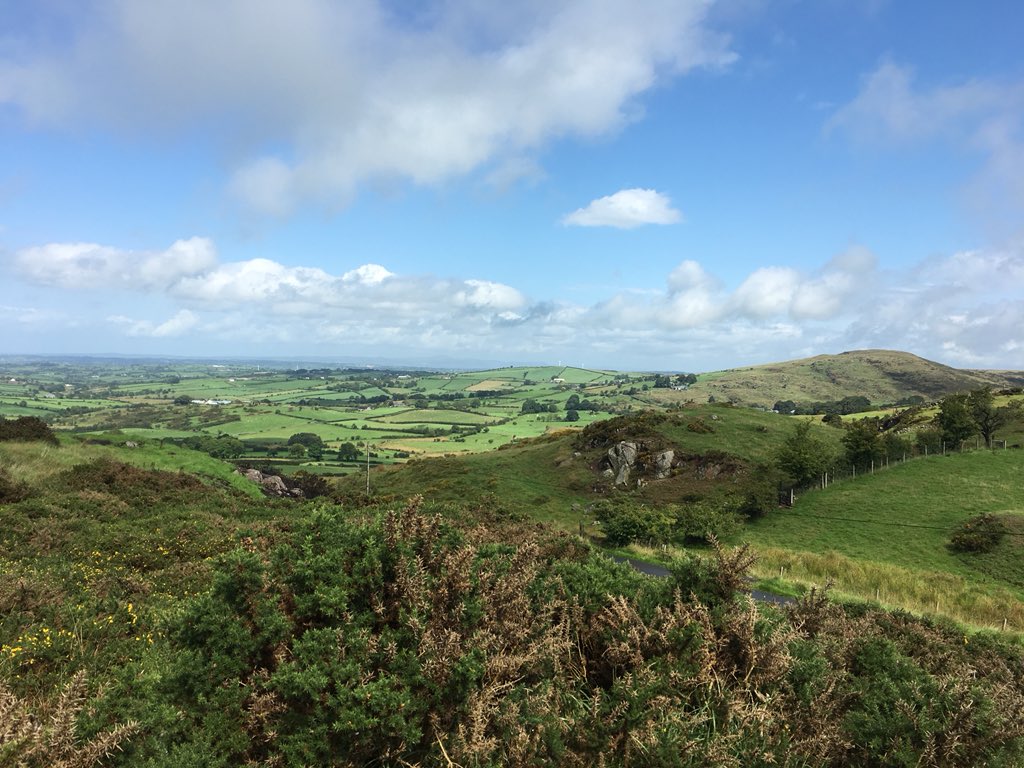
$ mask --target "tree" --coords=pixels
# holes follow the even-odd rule
[[[972,413],[969,395],[965,393],[956,393],[947,396],[940,403],[940,411],[936,418],[942,432],[942,436],[945,443],[953,447],[958,447],[966,440],[976,434],[978,428]]]
[[[812,424],[811,420],[800,420],[796,425],[794,431],[779,448],[776,455],[776,461],[780,469],[798,486],[814,481],[830,468],[834,462],[834,453],[832,448],[822,440],[811,434]]]
[[[836,410],[839,414],[848,415],[869,410],[871,406],[870,400],[864,396],[847,396],[838,401],[835,405]]]
[[[991,448],[995,431],[1004,425],[1008,419],[1008,413],[1007,409],[995,407],[994,398],[991,387],[985,387],[970,392],[968,396],[968,406],[978,431],[985,442],[986,447]]]
[[[350,461],[357,460],[360,456],[360,451],[352,442],[345,442],[340,445],[338,450],[337,457],[339,461]]]
[[[841,415],[838,413],[828,413],[823,416],[822,421],[823,424],[827,424],[834,427],[841,427],[843,423]]]
[[[290,458],[299,459],[305,458],[307,452],[305,446],[299,443],[290,444],[288,455]]]
[[[857,468],[865,468],[871,466],[873,462],[880,460],[886,453],[882,441],[877,418],[865,418],[849,421],[846,425],[846,431],[842,439],[845,450],[846,460]]]
[[[570,395],[565,404],[566,411],[579,409],[580,398],[578,394],[574,393]]]
[[[300,445],[304,447],[304,454],[315,460],[319,460],[322,457],[325,446],[321,437],[313,433],[306,432],[293,434],[288,441],[288,446]]]
[[[579,414],[577,410],[573,410],[571,409],[566,412],[565,420],[568,422],[575,422],[579,420]]]

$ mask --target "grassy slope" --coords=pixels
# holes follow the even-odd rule
[[[104,458],[110,458],[144,468],[176,472],[180,470],[233,489],[253,499],[258,499],[263,497],[254,484],[235,473],[233,465],[213,458],[205,453],[177,446],[161,446],[155,442],[142,442],[138,448],[130,449],[115,445],[110,446],[90,444],[65,436],[58,447],[34,442],[0,442],[0,464],[14,477],[22,480],[34,487],[41,487],[57,474],[74,466]]]
[[[1024,452],[1010,450],[993,454],[985,452],[920,460],[803,497],[793,511],[781,510],[751,525],[737,540],[753,543],[762,558],[759,574],[769,577],[785,566],[787,579],[820,584],[832,577],[841,593],[866,599],[880,598],[890,606],[931,613],[939,599],[939,612],[965,623],[997,625],[1007,616],[1012,627],[1024,630],[1024,537],[1010,536],[995,554],[972,558],[952,554],[944,548],[953,527],[974,514],[989,511],[1024,516],[1024,489],[1014,482],[1024,468]],[[402,498],[420,494],[432,500],[471,504],[488,500],[573,531],[586,519],[585,506],[610,492],[594,469],[605,449],[579,450],[574,435],[564,435],[530,441],[493,453],[416,461],[404,467],[384,468],[371,472],[372,493]],[[636,494],[655,502],[675,502],[691,493],[709,495],[740,492],[746,482],[757,478],[757,465],[771,460],[776,445],[793,431],[791,418],[746,409],[704,405],[685,408],[651,427],[646,434],[684,453],[703,454],[725,451],[737,460],[740,469],[711,481],[698,479],[690,466],[681,466],[669,480],[652,482]],[[342,487],[353,496],[363,493],[365,476],[342,480]],[[818,436],[838,444],[842,431],[815,426]],[[715,430],[711,433],[693,432],[687,426],[699,421]]]
[[[574,531],[584,515],[580,508],[607,495],[611,490],[595,469],[608,446],[580,451],[576,445],[577,430],[567,430],[497,451],[463,456],[427,459],[371,472],[371,485],[375,495],[393,495],[400,498],[420,494],[431,500],[474,503],[492,496],[499,504]],[[680,467],[667,479],[650,483],[640,491],[632,491],[653,502],[675,502],[689,494],[711,495],[742,492],[748,483],[757,480],[755,465],[770,461],[776,444],[792,432],[793,422],[786,416],[718,405],[692,406],[670,415],[637,435],[629,434],[625,438],[650,438],[683,454],[703,455],[715,452],[730,454],[736,469],[716,479],[702,479],[696,475],[696,465]],[[365,477],[352,477],[342,481],[342,492],[357,495],[364,492]],[[840,432],[830,427],[813,427],[822,439],[838,443]],[[687,427],[699,421],[714,431],[696,433]]]
[[[999,387],[1020,385],[1020,374],[959,370],[923,359],[908,353],[884,350],[862,350],[752,367],[722,371],[702,375],[696,384],[686,391],[652,390],[651,395],[664,402],[692,399],[702,402],[712,395],[719,400],[732,400],[743,404],[769,407],[780,399],[801,402],[837,400],[847,396],[864,395],[873,403],[893,402],[913,394],[934,399],[950,392],[988,385]]]
[[[877,590],[881,600],[919,611],[936,610],[963,621],[998,625],[1004,617],[1019,631],[1024,624],[1024,535],[1007,536],[994,552],[984,555],[957,555],[945,548],[951,533],[964,519],[987,512],[1005,516],[1015,533],[1024,534],[1024,489],[1018,480],[1024,470],[1024,453],[1014,451],[980,452],[918,460],[803,496],[792,510],[782,510],[749,526],[741,536],[762,554],[762,573],[769,576],[783,566],[791,578],[820,583],[831,577],[840,591],[872,600]]]

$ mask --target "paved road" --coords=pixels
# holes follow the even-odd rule
[[[616,555],[611,555],[616,562],[623,562],[629,565],[638,572],[658,578],[666,578],[671,576],[670,571],[661,565],[640,560]],[[775,594],[751,588],[750,593],[755,601],[779,605],[783,605],[795,602],[794,598]]]

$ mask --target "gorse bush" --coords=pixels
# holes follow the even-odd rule
[[[77,733],[77,718],[86,700],[84,674],[80,673],[73,676],[58,696],[50,698],[40,706],[34,706],[16,694],[0,678],[0,765],[22,768],[91,768],[112,755],[138,732],[138,724],[131,722],[117,725],[83,743]]]
[[[255,499],[188,475],[95,460],[33,481],[29,497],[0,507],[0,765],[85,765],[119,739],[104,765],[161,768],[252,766],[787,766],[1018,766],[1024,764],[1024,654],[1020,646],[986,634],[967,637],[957,628],[866,607],[839,607],[817,591],[785,610],[755,605],[743,592],[753,558],[747,549],[723,549],[712,536],[708,556],[688,556],[670,564],[670,578],[651,579],[609,559],[578,537],[553,531],[489,496],[472,505],[420,503],[362,507]],[[460,463],[437,460],[438,471],[460,472]],[[91,699],[82,683],[82,671],[93,681]],[[678,535],[679,519],[666,520]]]
[[[950,537],[949,546],[953,551],[960,552],[982,553],[990,552],[996,548],[1006,534],[1006,526],[999,518],[991,514],[982,514],[964,521]]]
[[[503,543],[485,526],[457,527],[423,511],[418,500],[399,510],[355,518],[325,507],[285,545],[263,547],[251,541],[219,561],[211,589],[188,606],[169,626],[170,666],[160,692],[182,718],[160,747],[152,740],[129,757],[141,764],[176,765],[202,754],[203,765],[641,765],[691,766],[1016,765],[1024,755],[1024,665],[1018,648],[967,643],[959,632],[876,611],[839,609],[816,592],[784,614],[762,610],[739,592],[752,559],[744,549],[677,562],[671,579],[651,580],[588,551],[568,537],[521,530],[516,546]]]
[[[5,468],[0,467],[0,503],[15,503],[23,500],[29,496],[30,490],[28,486],[23,482],[13,479]]]

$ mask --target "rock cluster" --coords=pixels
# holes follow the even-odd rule
[[[638,460],[644,448],[643,444],[630,441],[621,441],[609,448],[606,454],[604,462],[606,467],[603,473],[605,477],[611,478],[616,486],[624,486],[629,482],[631,474],[637,469]],[[662,479],[670,476],[675,460],[675,455],[673,450],[669,449],[653,454],[650,458],[649,479]],[[643,479],[638,479],[638,484]]]
[[[271,474],[265,474],[254,468],[242,470],[237,470],[237,472],[253,482],[258,483],[266,494],[281,497],[301,497],[304,495],[301,489],[297,488],[289,489],[285,482],[280,476]]]

